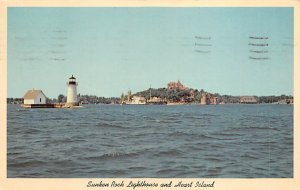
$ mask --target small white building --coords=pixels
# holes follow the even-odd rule
[[[131,102],[128,104],[146,104],[146,99],[144,97],[138,96],[133,96]]]
[[[24,96],[23,95],[24,103],[25,104],[46,104],[46,97],[44,93],[43,94],[42,90],[36,90],[32,89],[34,90],[28,90]]]

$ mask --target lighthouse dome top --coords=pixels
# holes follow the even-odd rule
[[[76,83],[76,78],[72,75],[69,79],[67,83],[67,85],[78,85],[77,81]]]
[[[68,79],[76,79],[73,75]]]

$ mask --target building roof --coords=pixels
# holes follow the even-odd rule
[[[41,93],[46,97],[44,93],[43,94],[42,90],[28,90],[24,96],[22,97],[25,99],[33,99],[39,95]]]

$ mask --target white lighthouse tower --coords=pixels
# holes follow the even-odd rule
[[[67,83],[67,100],[66,105],[67,107],[78,106],[79,104],[77,98],[77,87],[78,83],[76,82],[76,78],[72,75],[69,79]]]

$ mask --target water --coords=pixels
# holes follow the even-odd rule
[[[210,106],[188,105],[175,106],[125,105],[86,105],[82,108],[76,109],[24,109],[16,105],[8,105],[8,150],[7,159],[8,177],[18,177],[67,178],[71,177],[93,178],[120,177],[124,178],[139,177],[181,178],[293,178],[293,105],[226,105]]]

